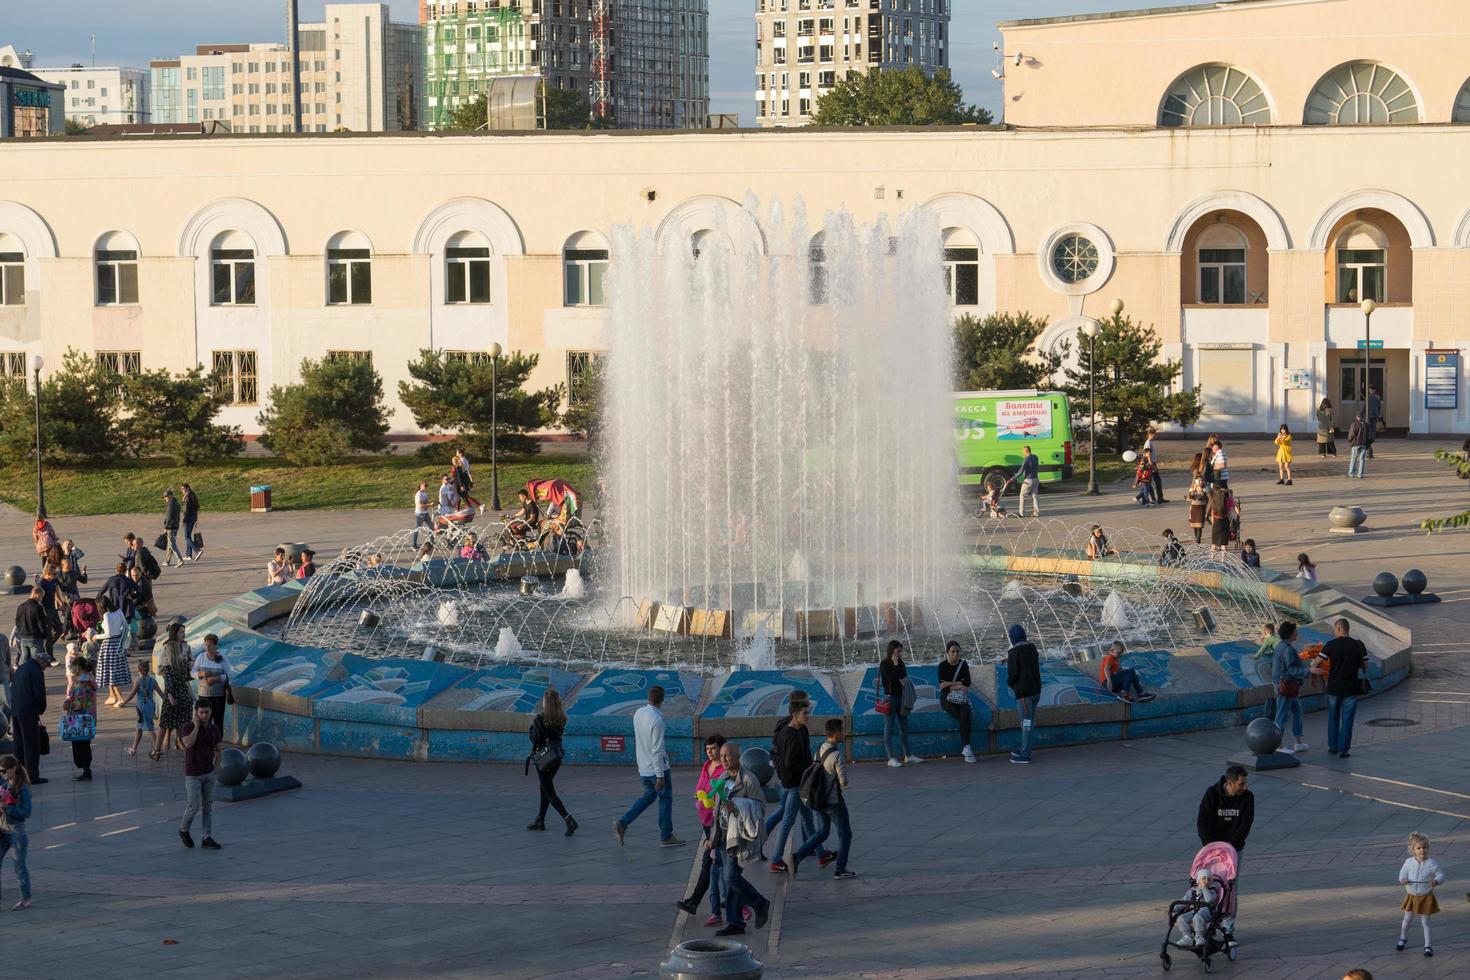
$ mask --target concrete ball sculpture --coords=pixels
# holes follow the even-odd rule
[[[1398,590],[1399,582],[1396,576],[1389,572],[1381,572],[1373,579],[1372,586],[1375,593],[1384,598],[1392,597]]]
[[[1272,755],[1279,747],[1282,739],[1282,730],[1272,719],[1263,717],[1252,720],[1246,728],[1245,741],[1250,751],[1258,756]]]
[[[219,783],[224,786],[237,786],[241,784],[249,773],[251,768],[245,753],[236,748],[228,747],[221,752],[221,760],[217,770],[217,778]]]
[[[256,742],[250,746],[245,755],[248,762],[251,775],[258,778],[265,779],[273,777],[281,766],[281,755],[279,749],[270,742]]]
[[[24,568],[19,565],[12,565],[5,571],[4,584],[8,587],[13,588],[17,588],[23,585],[26,580],[27,574]]]
[[[762,786],[767,785],[774,776],[774,766],[769,751],[765,748],[757,746],[746,749],[740,757],[740,765],[742,769],[750,771],[758,780]]]
[[[1411,595],[1421,595],[1427,587],[1427,577],[1424,572],[1418,569],[1410,569],[1402,576],[1402,586],[1405,592]]]

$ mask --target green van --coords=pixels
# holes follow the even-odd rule
[[[1012,391],[976,391],[955,393],[955,451],[958,480],[961,486],[980,492],[983,485],[1011,478],[1021,465],[1023,446],[1028,445],[1039,460],[1039,481],[1044,484],[1069,479],[1073,474],[1073,447],[1070,408],[1067,396],[1061,393],[1030,390]]]

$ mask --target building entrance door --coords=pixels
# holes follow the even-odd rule
[[[1371,387],[1380,395],[1379,418],[1386,418],[1388,413],[1388,402],[1385,387],[1386,365],[1383,359],[1375,357],[1367,364],[1364,358],[1344,358],[1339,361],[1339,380],[1337,406],[1337,424],[1345,431],[1351,424],[1359,411],[1363,411],[1367,419],[1367,389]]]

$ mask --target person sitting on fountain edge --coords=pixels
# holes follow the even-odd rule
[[[538,504],[526,489],[522,488],[516,492],[521,502],[520,510],[511,518],[507,529],[519,536],[529,538],[534,536],[540,524],[541,516]]]
[[[1125,651],[1125,644],[1121,641],[1114,641],[1108,648],[1101,662],[1099,679],[1106,690],[1127,702],[1147,702],[1156,699],[1155,694],[1144,691],[1137,672],[1133,669],[1121,667],[1121,657]]]

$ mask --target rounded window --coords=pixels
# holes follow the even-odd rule
[[[1097,246],[1088,238],[1079,234],[1064,235],[1052,248],[1051,261],[1053,270],[1060,281],[1069,285],[1077,284],[1089,279],[1097,272],[1100,264],[1100,255]]]
[[[1267,125],[1272,122],[1270,104],[1259,84],[1249,75],[1234,66],[1218,65],[1202,65],[1182,75],[1169,89],[1160,111],[1159,125],[1169,127]]]
[[[1342,65],[1327,74],[1316,86],[1308,99],[1304,120],[1306,125],[1376,125],[1416,123],[1420,121],[1419,105],[1413,90],[1406,79],[1393,70],[1377,63],[1364,61]]]

